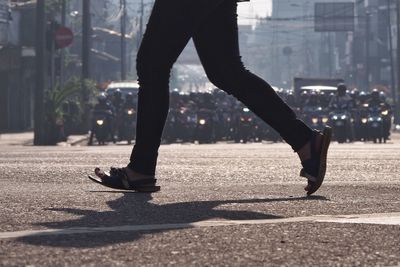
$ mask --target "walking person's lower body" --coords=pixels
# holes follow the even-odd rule
[[[217,87],[236,97],[265,122],[274,128],[299,156],[304,166],[300,174],[308,179],[307,193],[311,194],[319,188],[325,176],[327,152],[330,140],[330,129],[326,129],[324,133],[315,132],[298,119],[290,107],[279,97],[268,83],[250,72],[244,67],[240,56],[238,36],[237,13],[237,3],[233,0],[156,0],[146,31],[137,56],[137,70],[140,86],[138,100],[138,106],[136,140],[128,166],[124,168],[114,169],[110,176],[104,176],[104,181],[108,177],[112,181],[140,191],[143,186],[145,191],[158,190],[154,179],[159,148],[164,125],[167,117],[169,106],[169,84],[170,72],[173,65],[192,37],[202,64],[210,81]],[[118,181],[123,179],[124,183]]]

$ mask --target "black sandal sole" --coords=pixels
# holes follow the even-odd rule
[[[301,176],[306,178],[312,182],[311,186],[307,192],[307,195],[310,195],[316,192],[321,186],[324,180],[326,172],[327,164],[327,158],[328,150],[330,145],[332,134],[332,128],[326,126],[323,132],[322,145],[320,155],[320,163],[318,177],[314,177],[307,174],[304,169],[301,170],[300,175]]]
[[[128,189],[124,187],[118,187],[110,185],[106,183],[100,178],[95,177],[91,175],[88,175],[88,177],[91,181],[106,187],[109,188],[121,190],[134,191],[142,193],[152,193],[160,191],[161,187],[160,186],[152,185],[148,185],[132,186]]]

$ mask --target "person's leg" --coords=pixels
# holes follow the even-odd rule
[[[138,173],[154,176],[156,167],[157,157],[164,125],[168,113],[169,103],[169,79],[172,66],[188,42],[196,28],[203,23],[204,18],[225,0],[198,0],[194,1],[184,0],[156,0],[152,12],[146,31],[137,56],[137,73],[140,86],[138,98],[138,110],[137,119],[136,140],[128,167]]]
[[[207,75],[211,82],[221,89],[233,95],[251,109],[254,113],[279,132],[283,139],[292,146],[293,150],[301,153],[301,149],[309,142],[312,134],[312,130],[297,118],[295,114],[289,106],[279,97],[268,83],[245,69],[241,60],[239,49],[236,5],[235,1],[225,1],[212,15],[208,16],[206,22],[201,25],[195,33],[193,37],[196,48]]]
[[[239,53],[236,5],[235,1],[226,1],[212,13],[196,32],[193,37],[199,55],[209,79],[218,87],[233,95],[250,108],[253,112],[279,132],[282,137],[287,141],[298,154],[302,162],[303,168],[299,174],[308,179],[308,184],[305,189],[309,195],[317,191],[325,178],[327,153],[331,137],[331,128],[326,128],[322,134],[311,129],[298,119],[293,111],[275,92],[268,83],[248,71],[244,67]]]

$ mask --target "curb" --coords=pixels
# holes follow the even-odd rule
[[[89,139],[89,137],[90,136],[86,135],[75,139],[57,143],[56,146],[75,146],[82,142],[83,142]],[[68,139],[70,139],[69,137]]]

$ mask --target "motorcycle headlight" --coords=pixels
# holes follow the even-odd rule
[[[133,110],[131,109],[130,108],[127,112],[128,115],[132,115],[133,114]]]
[[[199,122],[200,125],[205,125],[206,124],[206,120],[202,119],[200,119]]]
[[[327,117],[323,117],[322,120],[323,123],[327,123],[329,119]]]
[[[104,124],[104,120],[98,120],[96,121],[97,125],[99,125],[100,126]]]
[[[368,121],[368,119],[366,118],[362,118],[361,120],[363,124],[367,123]]]
[[[341,118],[343,120],[347,119],[346,118],[346,115],[342,115]]]
[[[382,115],[387,116],[389,112],[388,110],[385,110],[381,112]]]
[[[313,124],[317,124],[318,122],[318,118],[312,118],[312,122]]]

